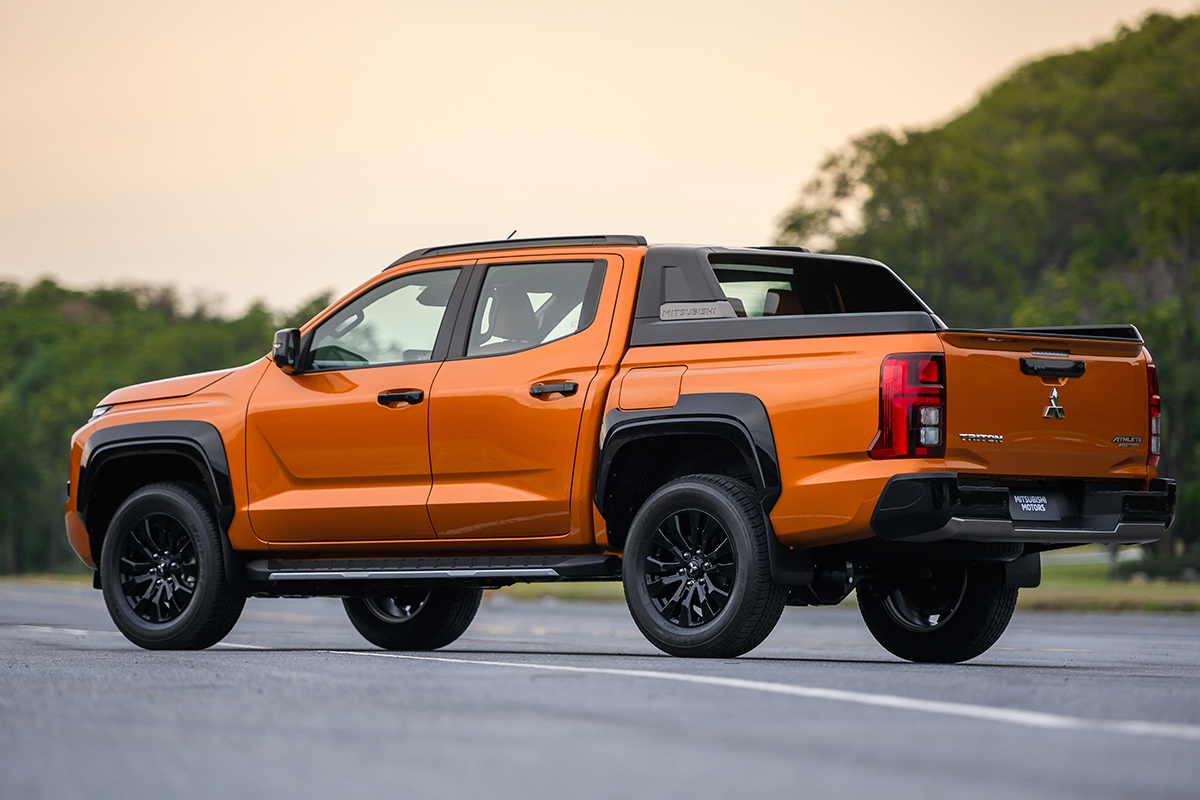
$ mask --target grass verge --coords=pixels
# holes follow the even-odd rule
[[[1107,564],[1044,564],[1042,585],[1035,589],[1023,589],[1020,594],[1019,607],[1045,610],[1084,611],[1200,612],[1200,584],[1158,581],[1139,583],[1111,581],[1107,577]],[[521,584],[500,591],[518,600],[535,600],[549,597],[566,601],[624,602],[621,586],[618,582],[594,583]],[[854,601],[852,594],[842,605],[852,608]]]
[[[1052,610],[1145,611],[1200,612],[1200,583],[1153,581],[1139,583],[1108,580],[1106,564],[1043,565],[1043,581],[1039,588],[1021,590],[1019,607]]]
[[[74,584],[91,586],[93,580],[91,572],[86,574],[68,573],[57,574],[31,573],[15,575],[9,574],[0,576],[0,581],[14,583],[39,584]]]
[[[1035,589],[1022,589],[1018,607],[1046,610],[1083,611],[1200,612],[1200,583],[1153,581],[1140,583],[1109,581],[1106,564],[1049,564],[1043,566],[1043,584]],[[519,584],[500,590],[503,595],[517,600],[528,601],[549,598],[565,601],[604,602],[624,602],[621,583],[614,582],[574,582],[535,584]],[[3,576],[0,580],[31,583],[57,582],[90,585],[91,575],[68,574],[64,575],[37,575]],[[854,602],[852,594],[842,605],[851,607]]]

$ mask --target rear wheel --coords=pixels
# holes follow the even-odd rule
[[[623,580],[626,600],[635,623],[652,644],[675,656],[729,658],[744,654],[760,644],[778,623],[788,591],[772,581],[768,556],[768,539],[761,506],[750,488],[739,481],[716,475],[692,475],[672,481],[659,488],[641,507],[631,525],[623,556]]]
[[[436,649],[450,644],[462,635],[473,621],[481,602],[482,589],[472,588],[443,587],[439,588],[412,588],[386,596],[344,599],[343,603],[350,621],[364,638],[383,649],[423,651]]]
[[[104,599],[114,623],[129,640],[146,649],[203,649],[219,642],[234,627],[244,606],[245,594],[232,587],[226,579],[220,533],[214,514],[205,496],[190,484],[167,482],[149,485],[133,493],[119,508],[110,523],[102,548],[100,568]]]
[[[856,589],[859,608],[867,627],[882,646],[895,655],[914,662],[953,663],[968,660],[985,652],[997,641],[1007,627],[1015,608],[1018,590],[1006,587],[1003,569],[993,565],[945,564],[891,579],[881,577]]]

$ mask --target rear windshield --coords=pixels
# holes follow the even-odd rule
[[[926,310],[914,294],[891,271],[876,265],[850,261],[813,259],[790,259],[773,263],[735,263],[718,257],[712,260],[711,265],[718,282],[739,317],[758,317],[916,311]]]

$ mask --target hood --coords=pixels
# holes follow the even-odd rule
[[[108,405],[187,396],[210,386],[230,374],[232,369],[219,370],[159,380],[116,389],[103,398],[98,405]]]

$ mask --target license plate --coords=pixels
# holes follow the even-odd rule
[[[1010,491],[1009,506],[1010,515],[1013,520],[1060,520],[1061,516],[1055,497],[1051,494],[1032,491]]]

